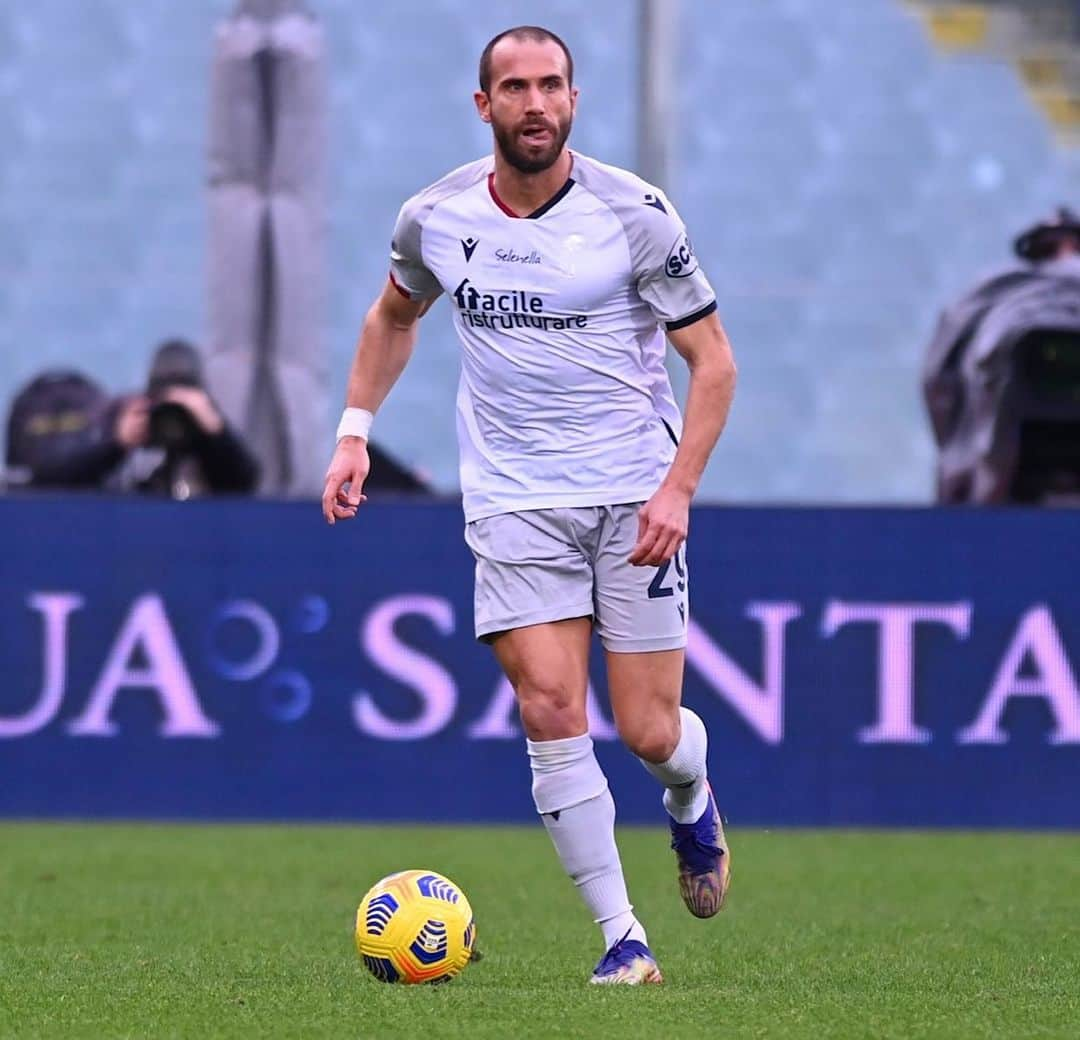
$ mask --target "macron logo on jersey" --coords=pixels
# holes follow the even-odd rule
[[[477,238],[470,236],[470,237],[460,240],[465,258],[467,264],[470,261],[479,243]]]
[[[588,320],[586,315],[573,315],[557,316],[544,313],[544,302],[542,296],[519,289],[491,292],[479,291],[466,277],[453,292],[453,297],[465,321],[472,328],[502,329],[529,328],[543,330],[583,329],[587,327]]]

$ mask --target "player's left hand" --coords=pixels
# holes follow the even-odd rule
[[[662,485],[650,499],[639,511],[639,531],[637,541],[627,561],[636,566],[660,566],[672,559],[685,540],[688,532],[690,495],[682,491]]]

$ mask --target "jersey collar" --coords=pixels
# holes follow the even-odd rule
[[[559,203],[570,191],[575,183],[573,177],[569,177],[558,191],[548,200],[536,209],[522,217],[510,208],[497,194],[494,181],[495,175],[493,171],[488,177],[488,187],[491,198],[498,208],[509,217],[516,219],[538,219],[547,213]]]

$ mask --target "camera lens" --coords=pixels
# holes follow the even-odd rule
[[[182,406],[174,402],[165,401],[152,405],[149,416],[149,443],[168,452],[181,451],[191,446],[195,439],[197,431],[194,420],[188,411]]]

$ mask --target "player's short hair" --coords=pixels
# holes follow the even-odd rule
[[[490,40],[481,54],[479,65],[479,80],[480,88],[485,94],[489,93],[491,82],[491,72],[492,54],[496,45],[505,38],[510,37],[518,41],[553,42],[561,48],[566,58],[568,86],[573,84],[573,59],[568,47],[558,35],[544,27],[526,25],[516,27],[503,31]]]

